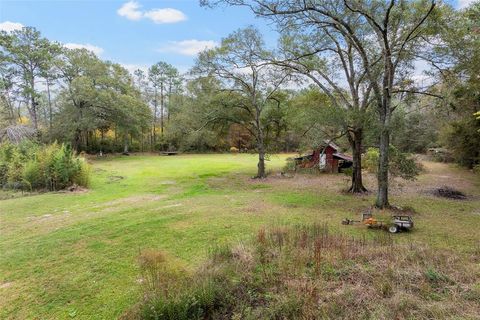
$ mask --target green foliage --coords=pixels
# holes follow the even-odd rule
[[[393,176],[398,176],[406,180],[414,180],[420,173],[422,169],[421,165],[416,162],[414,158],[405,153],[400,152],[396,147],[390,146],[390,154],[391,160],[389,168],[390,172]]]
[[[295,140],[299,141],[301,146],[307,149],[314,147],[326,139],[330,139],[342,131],[347,121],[348,113],[346,110],[333,106],[327,95],[317,88],[312,86],[298,92],[292,97],[291,106],[287,111],[287,120],[292,130]]]
[[[443,131],[442,136],[445,146],[452,151],[453,158],[460,164],[469,168],[473,168],[475,165],[480,164],[480,121],[471,117],[452,122]]]
[[[77,157],[71,148],[63,144],[60,145],[56,143],[50,145],[42,146],[35,145],[31,143],[26,143],[19,145],[5,143],[0,146],[0,184],[5,188],[37,190],[60,190],[75,184],[85,187],[89,185],[90,170],[88,165],[83,158]]]
[[[286,158],[286,163],[283,169],[283,172],[291,172],[296,170],[296,163],[294,158],[288,158],[287,160]]]
[[[368,170],[368,171],[373,173],[377,173],[378,169],[379,153],[379,149],[377,148],[369,148],[365,154],[363,158],[363,167]]]
[[[480,164],[476,165],[473,167],[473,172],[478,175],[480,175]]]
[[[56,99],[59,109],[54,119],[53,129],[50,135],[52,139],[70,142],[76,150],[97,151],[93,150],[92,145],[101,148],[103,144],[112,145],[111,141],[105,141],[115,139],[116,144],[125,143],[128,137],[140,137],[144,131],[148,131],[148,127],[151,117],[151,113],[147,104],[141,99],[140,92],[133,86],[131,77],[127,70],[117,64],[100,60],[93,54],[85,50],[66,50],[57,63],[59,68],[68,80],[66,87],[61,90]],[[96,145],[92,143],[93,137],[97,132],[103,132],[101,142]],[[115,137],[104,138],[104,133],[110,131],[115,133]],[[115,146],[114,150],[119,150],[118,146]]]
[[[342,173],[346,176],[348,177],[352,177],[353,172],[353,168],[351,167],[347,168],[342,169]]]
[[[477,0],[467,8],[459,12],[455,11],[447,11],[439,35],[444,45],[436,47],[438,56],[446,56],[455,61],[441,87],[448,103],[443,107],[444,111],[439,120],[441,124],[440,138],[443,145],[452,152],[455,161],[461,165],[471,168],[480,163],[480,122],[478,118],[480,95],[480,57],[480,39],[478,32],[480,25],[480,4]]]
[[[61,52],[61,46],[57,43],[50,42],[48,39],[42,37],[39,31],[32,27],[24,27],[19,30],[13,30],[12,32],[0,31],[0,59],[2,67],[5,63],[6,68],[2,68],[1,73],[4,79],[3,75],[8,74],[10,85],[14,83],[20,84],[17,89],[19,94],[30,104],[29,108],[32,123],[34,128],[38,129],[39,112],[38,107],[38,99],[39,95],[38,90],[35,86],[36,80],[51,68],[53,59]],[[9,95],[5,95],[5,100],[9,101]]]
[[[402,152],[411,153],[425,153],[428,148],[436,147],[438,144],[438,139],[439,125],[437,120],[430,110],[424,110],[420,111],[416,110],[409,110],[405,107],[396,111],[392,119],[392,139],[391,143]],[[413,108],[417,108],[418,106],[414,104]],[[427,104],[428,100],[423,102]]]
[[[398,176],[404,179],[409,180],[414,180],[420,173],[422,169],[420,164],[415,161],[412,157],[407,154],[401,152],[396,148],[390,145],[390,158],[389,171],[392,176]],[[369,148],[365,154],[363,160],[364,168],[373,173],[377,173],[378,170],[379,152],[378,148]]]
[[[225,304],[228,294],[226,294],[224,284],[214,279],[208,279],[208,278],[196,283],[184,283],[183,285],[177,282],[173,292],[167,292],[167,296],[160,297],[158,296],[143,308],[142,319],[154,319],[177,320],[203,319],[214,310]]]

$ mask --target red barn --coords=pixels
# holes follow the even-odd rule
[[[295,158],[296,166],[302,168],[318,168],[323,171],[333,173],[337,173],[341,171],[341,169],[347,168],[352,166],[353,159],[351,157],[341,153],[339,148],[334,142],[325,141],[322,145],[314,150],[310,153],[306,155],[299,157]]]

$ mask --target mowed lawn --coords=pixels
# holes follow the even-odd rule
[[[341,193],[348,183],[348,178],[342,175],[297,176],[289,178],[278,175],[288,155],[272,155],[267,165],[272,175],[264,181],[250,180],[256,170],[256,156],[244,154],[232,155],[184,155],[168,157],[148,156],[113,157],[92,162],[92,186],[87,192],[43,194],[0,201],[0,319],[114,319],[142,298],[137,261],[139,251],[146,249],[165,250],[173,264],[191,271],[202,262],[213,245],[249,239],[262,225],[314,222],[328,223],[331,229],[353,234],[369,236],[381,231],[340,225],[343,217],[356,218],[373,203],[374,195],[356,196]],[[480,180],[468,171],[449,165],[425,162],[426,172],[415,182],[395,182],[392,191],[392,203],[402,206],[410,206],[417,210],[415,231],[395,235],[397,241],[422,242],[463,255],[480,255]],[[442,199],[432,196],[429,190],[443,185],[451,185],[467,193],[470,198],[465,201]],[[369,189],[374,190],[374,177],[366,175],[366,183]]]

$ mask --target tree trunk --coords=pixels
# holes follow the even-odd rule
[[[352,149],[353,160],[352,171],[352,183],[349,192],[354,193],[361,193],[369,191],[364,187],[363,183],[362,174],[362,164],[361,155],[362,151],[363,131],[362,129],[355,129],[351,134],[347,135]]]
[[[264,135],[263,131],[261,127],[260,118],[260,112],[258,108],[257,109],[256,125],[257,127],[257,147],[258,151],[259,159],[257,166],[257,174],[256,178],[260,178],[261,179],[266,178],[265,165],[265,150]]]
[[[163,136],[164,130],[164,88],[163,84],[161,84],[160,103],[161,110],[160,111],[161,114],[160,115],[161,135]]]
[[[51,98],[50,89],[50,85],[48,77],[47,77],[46,81],[47,91],[48,102],[49,112],[49,127],[51,131],[52,129],[52,109]]]
[[[168,95],[167,110],[167,123],[171,122],[170,121],[170,115],[171,109],[170,111],[171,105],[171,99],[172,89],[172,85],[173,84],[169,83]]]
[[[157,118],[158,106],[157,93],[157,89],[155,85],[154,90],[154,111],[153,124],[153,128],[152,137],[153,141],[152,150],[155,148],[156,142],[156,126]]]
[[[128,134],[125,134],[124,141],[124,149],[123,153],[124,155],[128,155],[129,153],[128,147],[129,143]]]
[[[100,130],[101,134],[100,151],[100,153],[103,154],[104,140],[104,130],[102,130],[104,129]]]
[[[259,160],[257,166],[257,174],[256,178],[260,178],[261,179],[266,178],[265,165],[265,150],[264,146],[263,137],[262,140],[258,142],[258,150]]]
[[[376,202],[376,206],[379,208],[385,208],[389,206],[388,193],[388,185],[389,183],[388,178],[389,156],[389,135],[390,133],[388,127],[384,125],[381,131],[380,136],[379,154],[378,173],[377,177],[378,183],[378,190]]]
[[[81,131],[77,129],[75,132],[73,143],[73,148],[78,154],[80,151],[80,147]]]
[[[37,110],[37,103],[35,100],[35,84],[33,76],[32,75],[31,84],[31,90],[32,92],[30,93],[31,105],[31,115],[34,128],[36,131],[38,136],[38,129]]]

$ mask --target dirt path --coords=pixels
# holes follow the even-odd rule
[[[390,194],[394,196],[398,196],[432,195],[432,190],[447,186],[458,190],[472,197],[480,197],[480,178],[469,171],[462,168],[457,167],[453,164],[438,163],[425,160],[420,160],[424,167],[424,171],[418,176],[416,180],[409,181],[399,178],[392,179],[390,186]],[[350,186],[350,178],[342,174],[320,174],[316,175],[306,174],[297,174],[289,178],[279,175],[275,175],[268,178],[266,182],[272,184],[294,190],[330,191],[339,192],[345,191]],[[363,172],[364,183],[368,190],[375,194],[377,186],[376,176],[366,171]],[[247,183],[255,184],[259,182],[250,180]]]

